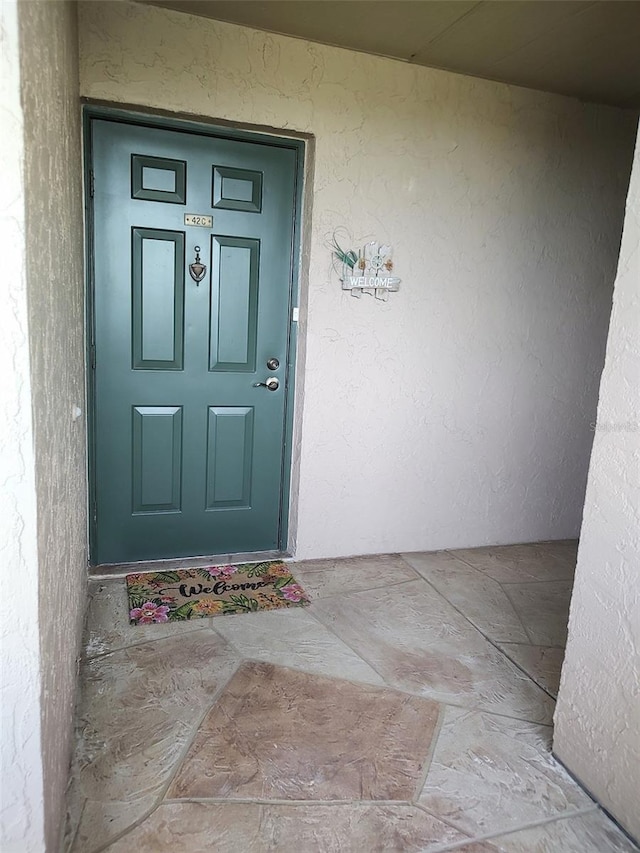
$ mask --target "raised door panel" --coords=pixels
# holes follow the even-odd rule
[[[134,406],[133,411],[132,436],[132,510],[133,514],[179,512],[181,508],[182,442],[182,406]]]
[[[156,370],[183,370],[184,310],[184,236],[182,232],[133,227],[132,232],[132,363],[133,369]]]
[[[187,165],[185,161],[135,154],[131,155],[131,195],[133,199],[178,204],[186,204],[186,179]]]
[[[206,506],[207,510],[231,508],[251,508],[251,481],[254,435],[254,411],[252,407],[210,407],[208,411]]]
[[[214,166],[213,170],[212,193],[212,204],[213,208],[258,213],[262,212],[262,199],[263,177],[262,172],[221,166]]]
[[[256,354],[258,311],[259,271],[259,241],[255,239],[216,236],[212,238],[211,253],[213,272],[211,284],[211,294],[209,370],[219,372],[253,372],[256,368]]]

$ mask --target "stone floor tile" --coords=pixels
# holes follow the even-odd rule
[[[590,799],[551,755],[552,728],[481,713],[447,708],[433,758],[419,802],[432,813],[474,836],[504,829],[509,830],[521,825],[552,817],[573,809],[577,810],[593,805]]]
[[[323,675],[382,685],[384,681],[375,670],[312,616],[313,603],[311,607],[249,614],[244,618],[217,618],[213,628],[239,651],[243,657],[268,662]]]
[[[392,690],[299,672],[265,663],[244,662],[202,724],[188,754],[169,789],[167,799],[216,798],[244,798],[306,800],[348,799],[395,800],[412,799],[427,760],[439,715],[439,707],[436,703]]]
[[[533,645],[565,646],[567,638],[567,630],[572,589],[572,581],[563,580],[551,582],[505,584],[504,588],[525,627]]]
[[[72,763],[69,782],[66,793],[65,801],[66,809],[65,822],[63,836],[62,850],[66,852],[71,850],[86,802],[86,799],[82,793],[79,782],[79,770],[74,752],[72,759]]]
[[[567,565],[571,571],[575,570],[577,559],[579,540],[559,540],[542,543],[548,552],[556,558]]]
[[[442,702],[473,707],[537,722],[551,723],[554,701],[548,696],[487,640],[438,593],[422,580],[391,587],[352,594],[347,598],[316,601],[313,612],[343,640],[379,672],[390,686],[427,696]]]
[[[403,558],[424,578],[428,581],[473,624],[487,636],[495,641],[528,643],[529,639],[516,612],[499,584],[491,578],[445,551],[403,554]]]
[[[132,645],[184,633],[207,628],[210,620],[197,620],[162,624],[142,625],[130,625],[127,589],[123,578],[108,580],[94,580],[89,583],[89,600],[87,622],[84,641],[85,658],[89,658]]]
[[[64,847],[65,853],[69,848],[69,853],[95,853],[102,850],[105,844],[128,830],[144,816],[155,808],[158,798],[156,794],[138,795],[131,802],[125,801],[115,801],[86,800],[79,825],[73,844],[70,848]]]
[[[83,667],[81,675],[81,697],[76,726],[77,733],[76,762],[80,795],[87,800],[78,831],[77,849],[90,851],[143,816],[163,792],[217,692],[232,674],[237,665],[236,655],[221,637],[208,630],[185,633],[126,649],[88,661]],[[113,804],[126,803],[123,809]]]
[[[331,805],[275,804],[166,803],[139,826],[109,848],[109,853],[130,853],[136,851],[183,853],[201,853],[206,850],[222,853],[327,853],[427,853],[431,849],[462,840],[464,835],[423,811],[408,805],[338,804]],[[466,853],[491,853],[496,849],[487,844],[473,842],[465,846]]]
[[[556,821],[491,839],[495,849],[501,853],[639,853],[640,848],[624,835],[608,817],[597,808],[587,814]],[[465,845],[459,849],[461,853],[472,853],[473,849],[472,845]]]
[[[538,684],[554,696],[557,696],[565,650],[557,647],[541,646],[518,644],[500,643],[500,648]]]
[[[307,561],[290,564],[292,571],[312,599],[336,595],[342,595],[350,592],[388,586],[397,583],[416,579],[417,575],[398,554],[393,555],[378,555]]]
[[[292,564],[293,570],[316,601],[307,609],[163,625],[129,626],[124,580],[92,580],[86,655],[82,673],[64,850],[73,853],[141,851],[283,853],[427,853],[452,849],[472,853],[640,853],[550,755],[550,726],[553,701],[538,685],[555,694],[561,666],[576,542],[561,541],[401,556],[351,558]],[[443,712],[437,701],[452,703]],[[417,806],[406,803],[420,794]]]
[[[572,578],[575,564],[566,558],[566,548],[563,557],[554,543],[532,543],[527,544],[451,550],[450,553],[488,575],[500,583],[514,583],[538,580],[555,580]]]

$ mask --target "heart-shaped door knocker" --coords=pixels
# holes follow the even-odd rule
[[[192,278],[196,283],[198,285],[201,280],[205,277],[207,266],[201,263],[200,254],[200,247],[195,245],[195,262],[189,265],[189,271]]]

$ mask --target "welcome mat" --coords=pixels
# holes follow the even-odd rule
[[[161,623],[228,614],[252,612],[294,606],[304,606],[310,603],[307,595],[283,562],[268,562],[213,566],[184,570],[131,574],[126,577],[129,600],[129,615],[131,624]]]

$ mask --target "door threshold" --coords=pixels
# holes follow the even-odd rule
[[[89,579],[114,578],[122,578],[131,573],[139,573],[165,571],[173,571],[181,569],[197,568],[215,565],[231,565],[241,563],[291,558],[291,554],[285,551],[264,551],[260,552],[243,552],[232,554],[224,554],[205,556],[175,558],[93,566],[88,566]]]

